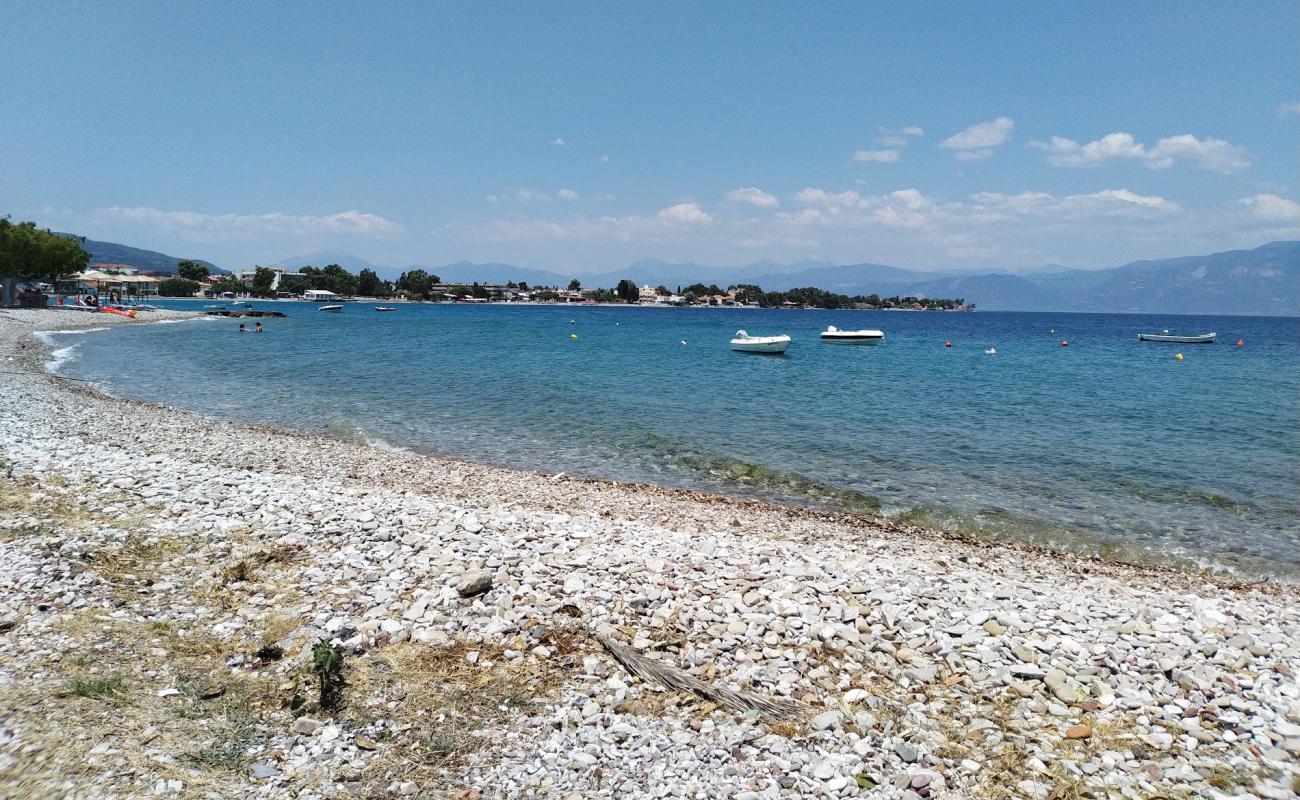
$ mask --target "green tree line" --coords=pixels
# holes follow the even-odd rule
[[[47,229],[37,228],[35,223],[30,221],[14,224],[6,216],[0,220],[0,283],[3,287],[3,296],[0,300],[0,305],[8,307],[16,304],[15,289],[17,280],[33,280],[52,283],[64,275],[83,270],[91,257],[80,245],[85,239],[58,235]]]

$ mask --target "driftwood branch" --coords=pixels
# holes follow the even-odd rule
[[[672,690],[693,693],[723,707],[736,711],[754,710],[773,719],[788,719],[799,715],[803,708],[799,703],[787,700],[766,698],[746,692],[733,690],[708,684],[664,662],[651,658],[618,644],[603,636],[598,636],[599,641],[628,672],[644,680],[656,682]]]

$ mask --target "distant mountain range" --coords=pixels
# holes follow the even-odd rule
[[[187,260],[186,257],[177,257],[116,243],[87,239],[81,242],[81,247],[92,256],[88,264],[92,267],[103,264],[118,264],[166,274],[176,274],[178,261]],[[213,274],[223,274],[227,271],[201,259],[188,258],[206,266]],[[73,234],[59,234],[67,237]]]
[[[1095,270],[1069,269],[1053,266],[1030,272],[923,271],[869,263],[838,265],[827,262],[782,263],[765,260],[738,268],[644,259],[615,270],[595,274],[557,271],[495,263],[458,262],[439,266],[382,267],[345,252],[321,251],[275,264],[286,269],[337,264],[355,273],[366,267],[391,280],[410,269],[424,269],[448,282],[500,283],[524,281],[531,285],[565,286],[574,277],[587,287],[613,287],[622,279],[674,289],[698,282],[725,287],[739,283],[757,284],[770,291],[812,286],[844,294],[962,298],[983,310],[1127,312],[1131,313],[1300,315],[1300,241],[1277,241],[1249,250],[1136,262],[1112,268]],[[88,240],[83,245],[92,255],[91,264],[115,263],[175,274],[177,257],[112,243]],[[214,272],[225,272],[205,261]]]
[[[868,263],[846,265],[812,262],[789,264],[762,262],[744,267],[714,267],[687,262],[637,261],[620,270],[594,274],[565,273],[500,264],[457,263],[438,267],[421,267],[447,281],[499,283],[524,280],[531,285],[564,285],[575,276],[587,287],[612,287],[625,277],[640,283],[675,288],[698,282],[726,287],[738,283],[756,284],[770,291],[812,286],[848,295],[866,295],[962,298],[984,310],[1033,311],[1073,311],[1196,314],[1300,315],[1300,241],[1279,241],[1248,250],[1138,262],[1101,270],[1049,268],[1027,273],[949,271],[922,271]]]

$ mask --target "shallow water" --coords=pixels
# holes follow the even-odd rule
[[[290,315],[264,321],[266,334],[238,334],[238,320],[115,327],[88,335],[53,337],[62,374],[96,381],[113,394],[156,401],[206,413],[281,424],[494,464],[707,490],[831,508],[904,514],[930,524],[1140,560],[1185,561],[1251,575],[1300,576],[1300,323],[1297,319],[1026,313],[934,313],[437,305],[411,304],[381,315],[360,302],[328,315],[305,303],[257,303]],[[795,341],[785,357],[732,353],[726,342],[741,327],[753,334],[790,333]],[[882,328],[887,338],[877,345],[823,345],[816,334],[828,325]],[[1215,346],[1138,343],[1138,331],[1219,332]],[[199,309],[202,304],[177,301],[170,307]]]

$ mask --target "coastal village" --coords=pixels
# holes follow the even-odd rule
[[[849,308],[922,311],[973,311],[975,306],[960,299],[914,297],[846,296],[811,287],[781,292],[764,292],[761,287],[741,284],[724,288],[700,283],[673,288],[623,281],[615,288],[584,288],[576,278],[564,287],[529,286],[526,282],[488,283],[446,283],[426,273],[404,273],[395,281],[382,281],[370,269],[357,276],[333,264],[320,269],[309,267],[293,271],[276,267],[259,267],[233,270],[223,275],[191,273],[193,278],[136,268],[127,264],[101,263],[59,278],[56,282],[30,285],[30,291],[72,295],[103,294],[144,301],[157,297],[220,299],[262,299],[340,302],[357,299],[405,302],[595,304],[625,304],[658,307],[716,307]]]

